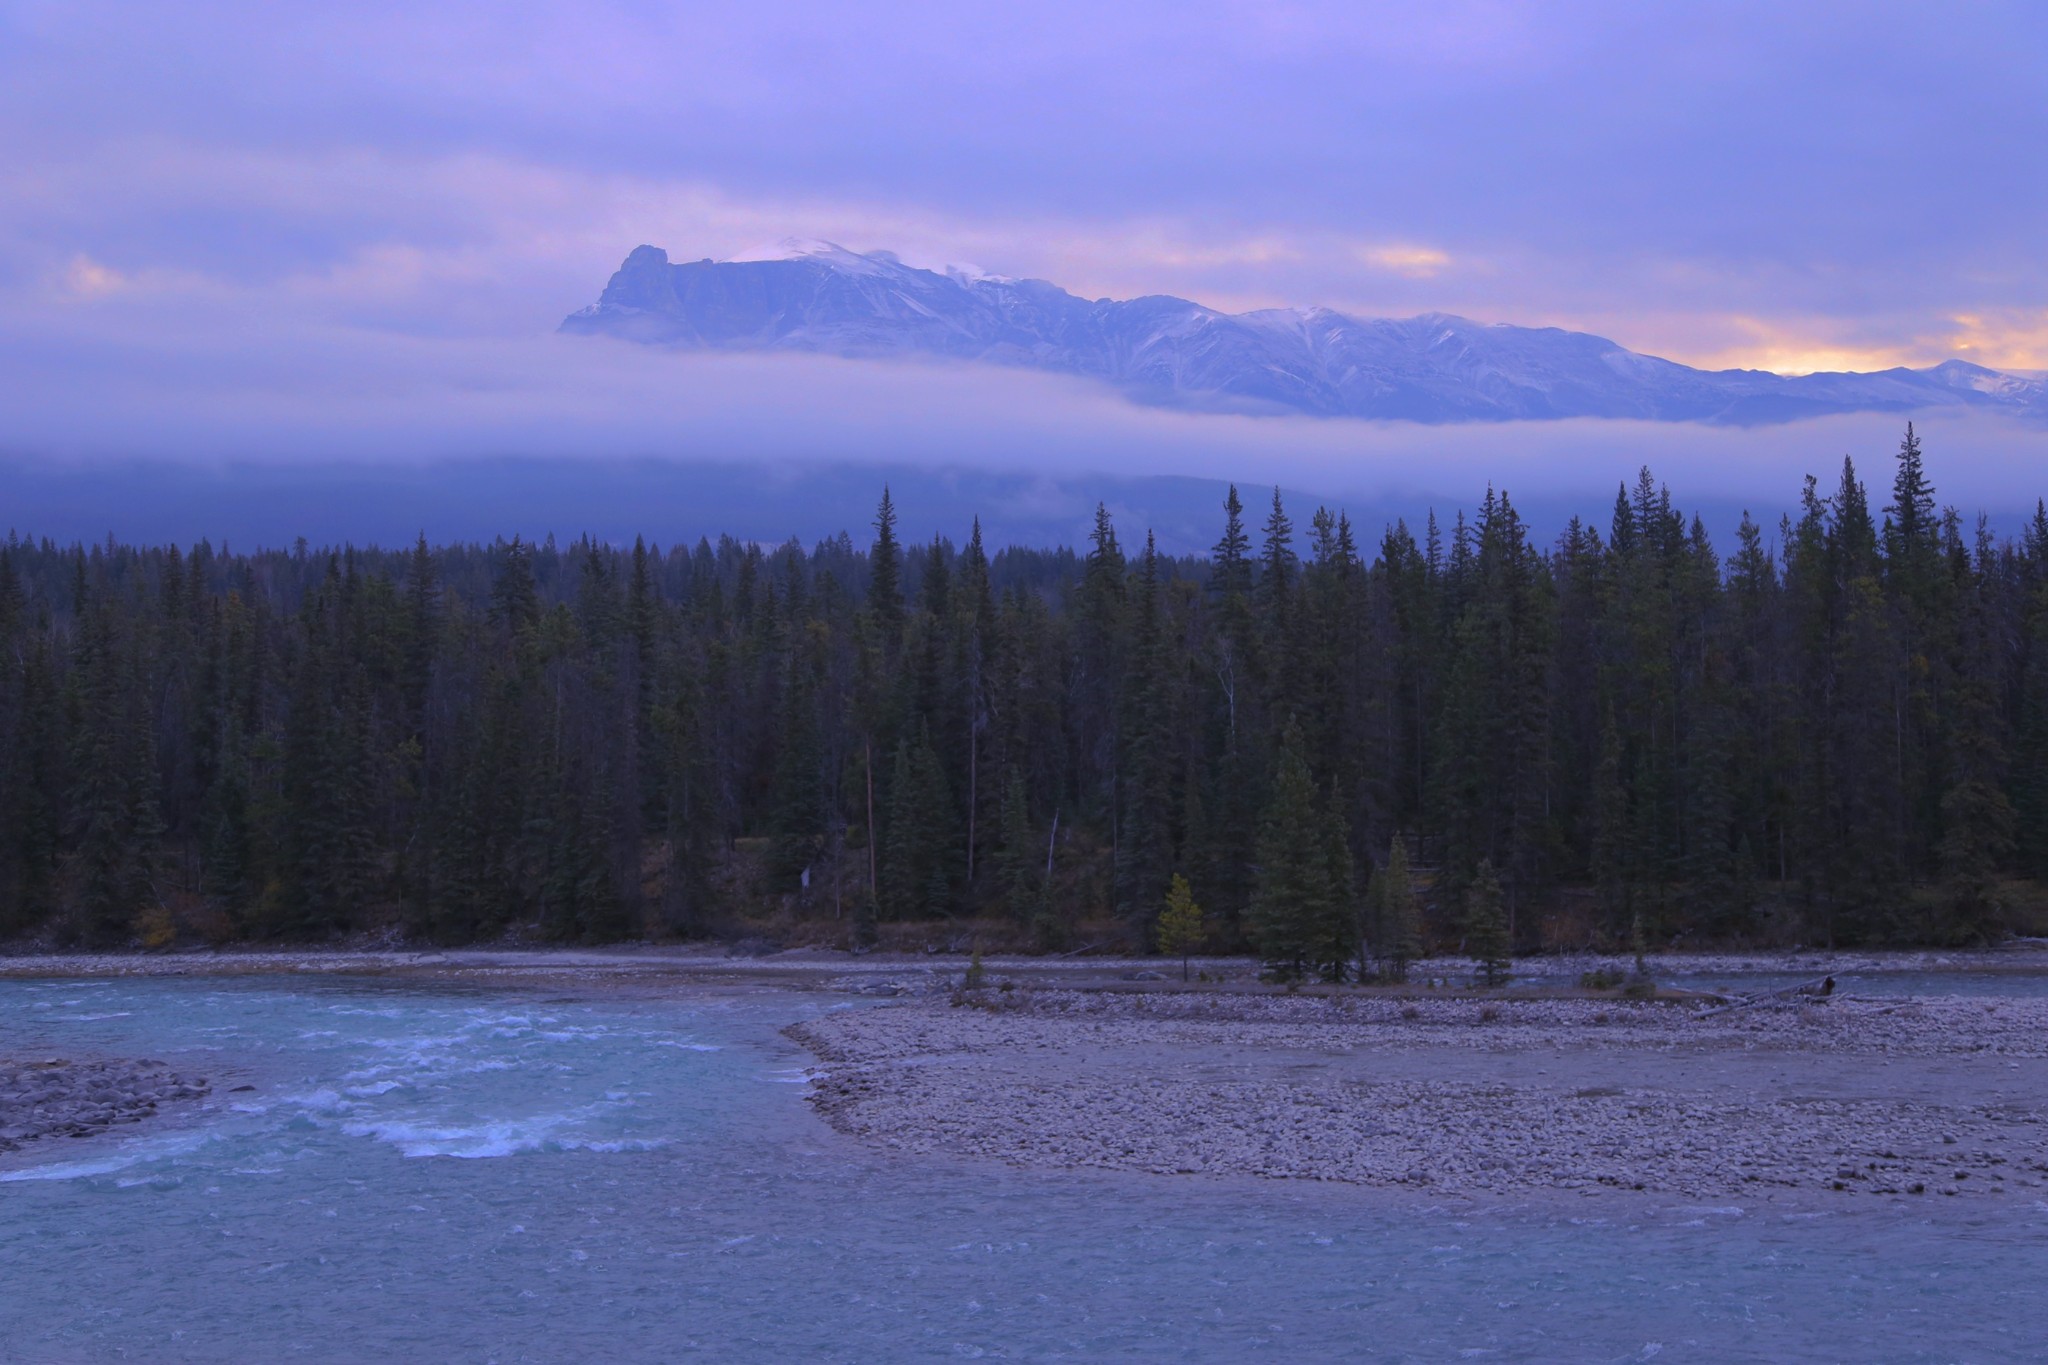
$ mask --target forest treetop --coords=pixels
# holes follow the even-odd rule
[[[1463,939],[1469,905],[1499,898],[1514,947],[1654,941],[1960,941],[1996,935],[2033,907],[2048,860],[2048,511],[2009,541],[1939,505],[1911,427],[1876,499],[1849,460],[1770,533],[1745,515],[1727,558],[1646,469],[1606,513],[1535,545],[1507,493],[1489,490],[1473,515],[1389,526],[1366,548],[1344,515],[1318,507],[1299,530],[1277,491],[1254,528],[1233,488],[1206,557],[1127,546],[1105,510],[1081,550],[986,550],[980,535],[902,546],[886,490],[866,544],[525,545],[240,552],[9,540],[0,554],[0,932],[87,943],[316,939],[381,931],[446,942],[823,932],[857,943],[901,925],[967,921],[1020,942],[1148,945],[1176,874],[1208,913],[1212,946],[1254,948],[1287,970],[1340,972]]]

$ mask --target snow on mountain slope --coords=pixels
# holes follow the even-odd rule
[[[1442,422],[1595,416],[1751,424],[1854,411],[1904,412],[1935,406],[1989,407],[2048,419],[2048,384],[1954,360],[1927,369],[1784,376],[1762,371],[1704,371],[1633,352],[1606,338],[1556,329],[1481,323],[1438,312],[1405,319],[1360,319],[1324,308],[1266,309],[1232,316],[1170,295],[1089,302],[1045,281],[1007,278],[964,266],[935,271],[909,266],[890,252],[857,253],[828,242],[789,240],[739,258],[677,263],[652,245],[633,249],[594,305],[567,317],[561,329],[688,349],[800,351],[847,356],[931,356],[1028,367],[1099,379],[1155,405]]]

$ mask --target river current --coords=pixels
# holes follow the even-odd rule
[[[1839,1209],[1660,1203],[1637,1196],[1475,1210],[1395,1200],[1347,1187],[1032,1171],[895,1156],[838,1138],[803,1103],[805,1057],[776,1030],[838,1004],[822,995],[689,989],[634,997],[342,979],[0,980],[0,1053],[152,1056],[210,1077],[209,1105],[146,1127],[0,1157],[0,1361],[278,1361],[1049,1360],[2028,1360],[2048,1350],[2048,1207],[1844,1201]]]

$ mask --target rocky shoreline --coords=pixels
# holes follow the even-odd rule
[[[1797,1001],[1716,1015],[1675,1003],[1576,999],[1393,998],[1014,990],[840,1012],[787,1030],[818,1057],[811,1102],[837,1130],[896,1151],[994,1159],[1025,1166],[1321,1180],[1477,1198],[1626,1190],[1695,1199],[1864,1196],[2048,1198],[2048,1001],[2010,998]]]
[[[0,978],[292,975],[372,975],[450,979],[494,979],[517,975],[550,975],[593,979],[634,977],[808,983],[839,990],[841,978],[862,982],[900,976],[906,993],[951,988],[971,960],[966,952],[851,953],[818,945],[752,949],[745,945],[628,943],[588,948],[501,945],[446,948],[393,946],[253,947],[167,952],[64,952],[30,949],[19,943],[0,948]],[[1659,981],[1769,973],[1809,976],[1954,971],[2048,973],[2048,941],[2017,940],[2001,948],[1972,950],[1697,952],[1649,954],[1646,965]],[[984,965],[991,974],[1044,986],[1150,981],[1178,990],[1179,964],[1154,957],[989,955]],[[1627,973],[1635,964],[1630,957],[1598,954],[1554,954],[1516,959],[1514,983],[1539,989],[1568,985],[1586,972]],[[1244,991],[1259,981],[1260,965],[1250,958],[1195,958],[1192,966],[1211,981]],[[1474,966],[1467,958],[1421,959],[1411,966],[1411,981],[1456,986],[1469,982]]]
[[[0,1153],[12,1152],[30,1144],[58,1137],[82,1138],[156,1116],[162,1108],[200,1100],[211,1092],[206,1079],[177,1072],[166,1063],[150,1060],[66,1059],[0,1060]]]

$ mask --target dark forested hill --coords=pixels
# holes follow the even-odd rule
[[[1499,899],[1516,944],[1729,939],[1960,940],[1996,934],[2048,868],[2048,515],[2007,544],[1938,506],[1911,434],[1876,492],[1848,464],[1779,527],[1743,522],[1726,559],[1647,472],[1606,511],[1537,546],[1504,492],[1448,524],[1394,525],[1368,541],[1341,516],[1282,505],[1217,508],[1213,554],[1171,559],[1104,514],[1080,551],[988,551],[972,527],[959,543],[899,545],[887,496],[862,544],[484,545],[260,553],[11,540],[0,554],[0,935],[86,944],[326,938],[373,930],[451,943],[514,934],[577,941],[809,929],[860,941],[902,924],[967,920],[1019,942],[1148,941],[1175,874],[1186,876],[1215,946],[1251,946],[1301,971],[1456,942]]]

